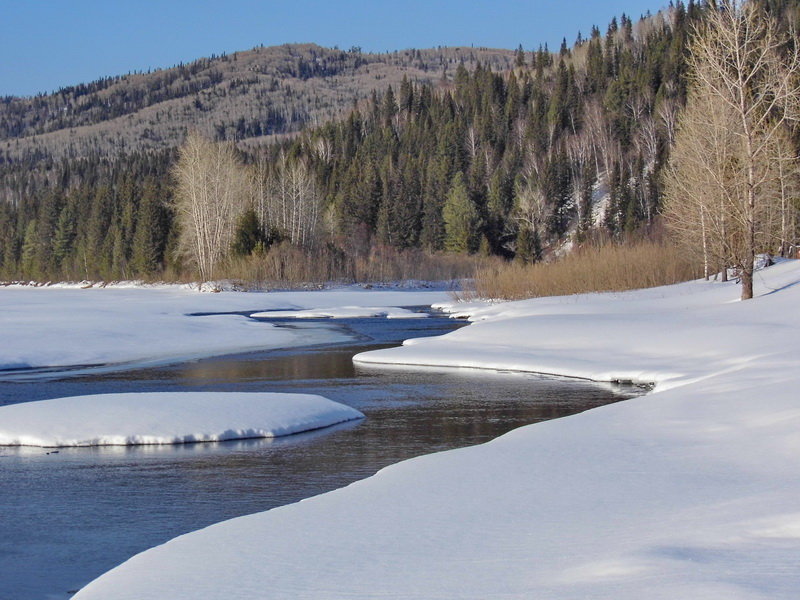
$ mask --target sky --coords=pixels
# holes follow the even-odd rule
[[[0,96],[12,95],[25,96],[128,72],[168,67],[206,56],[292,42],[313,42],[323,46],[348,49],[354,46],[373,52],[455,45],[535,49],[542,42],[556,49],[564,36],[571,45],[580,30],[585,36],[595,24],[604,32],[610,19],[624,13],[636,19],[649,11],[654,13],[667,4],[669,0],[524,0],[399,0],[385,1],[327,0],[219,0],[215,3],[184,0],[0,0]]]

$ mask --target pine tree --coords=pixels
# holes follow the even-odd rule
[[[459,171],[454,178],[443,209],[443,215],[445,226],[445,238],[444,245],[445,249],[451,252],[473,252],[477,250],[478,234],[477,228],[479,216],[475,206],[469,196],[463,173]]]

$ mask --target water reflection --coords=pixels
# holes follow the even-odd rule
[[[234,383],[253,380],[281,380],[334,379],[353,376],[354,372],[351,349],[338,349],[327,352],[289,354],[273,360],[245,359],[238,357],[192,363],[176,367],[174,373],[187,383],[205,383],[210,381]]]

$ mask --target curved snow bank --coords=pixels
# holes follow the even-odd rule
[[[529,371],[601,381],[628,381],[645,384],[656,383],[659,391],[717,373],[739,368],[746,362],[759,363],[776,349],[773,333],[787,328],[786,316],[773,306],[787,304],[786,294],[773,294],[776,290],[792,285],[798,277],[798,261],[788,261],[757,273],[757,294],[764,296],[756,302],[739,302],[739,286],[732,282],[726,284],[700,281],[622,293],[594,294],[546,298],[491,304],[471,303],[467,308],[472,324],[443,336],[408,340],[402,346],[362,353],[353,357],[356,363],[385,364]],[[451,305],[451,310],[460,311],[458,305]]]
[[[285,436],[364,417],[359,411],[316,395],[268,393],[173,392],[169,393],[127,393],[69,397],[0,407],[0,446],[37,446],[48,447],[159,444],[171,444]]]
[[[487,342],[495,345],[492,359],[503,365],[503,345],[517,353],[506,363],[570,369],[573,374],[638,373],[662,382],[655,393],[569,417],[520,428],[488,444],[412,459],[343,489],[271,511],[227,521],[181,537],[136,556],[85,587],[75,600],[143,600],[178,597],[227,600],[260,597],[334,599],[362,598],[447,599],[517,598],[639,600],[709,599],[795,600],[800,589],[800,516],[799,512],[800,390],[800,263],[775,266],[759,275],[761,298],[737,303],[737,286],[699,282],[631,293],[537,300],[482,308],[486,320],[433,341],[408,345],[395,356],[404,360],[438,344],[455,361],[484,355]]]
[[[402,319],[425,318],[429,315],[397,307],[376,307],[346,306],[326,309],[311,309],[291,311],[265,311],[251,314],[250,317],[261,318],[358,318],[383,317],[389,319]]]

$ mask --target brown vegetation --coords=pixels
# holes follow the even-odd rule
[[[477,268],[472,294],[478,297],[507,300],[595,292],[620,291],[671,284],[696,278],[700,275],[697,264],[680,249],[660,242],[643,241],[624,245],[613,243],[583,247],[556,262],[531,264],[505,263]]]
[[[286,242],[271,246],[266,252],[243,257],[231,257],[223,269],[227,276],[234,280],[245,282],[245,287],[254,287],[263,289],[320,286],[330,283],[382,283],[414,280],[433,281],[456,281],[471,278],[477,269],[483,268],[490,264],[500,264],[500,260],[474,256],[431,253],[416,249],[401,251],[388,246],[375,246],[365,256],[351,257],[331,245],[309,249],[303,249]]]

